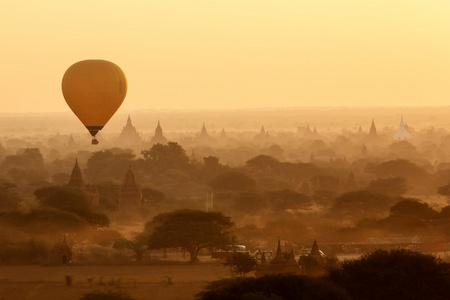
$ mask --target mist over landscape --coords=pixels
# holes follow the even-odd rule
[[[203,0],[127,1],[21,1],[3,0],[0,12],[1,31],[0,114],[0,300],[142,300],[147,299],[170,300],[450,300],[450,42],[450,1],[354,1],[350,0],[294,1],[207,1]]]
[[[50,265],[62,263],[55,259],[55,247],[63,238],[71,250],[70,265],[105,265],[154,264],[160,261],[211,261],[211,252],[223,242],[207,242],[195,251],[175,243],[162,252],[159,243],[144,237],[154,236],[161,218],[183,210],[221,213],[230,218],[229,230],[234,239],[224,243],[242,244],[251,253],[266,252],[275,254],[277,241],[281,240],[284,251],[302,254],[316,240],[326,257],[355,257],[379,249],[387,250],[401,248],[436,254],[446,261],[449,248],[450,147],[450,136],[447,116],[449,107],[372,108],[313,108],[234,110],[150,111],[117,113],[98,136],[99,145],[90,145],[91,137],[74,117],[63,113],[39,114],[4,114],[1,119],[1,204],[0,209],[1,265],[39,264]],[[310,272],[304,264],[302,274]]]

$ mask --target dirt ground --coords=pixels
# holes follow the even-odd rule
[[[229,269],[218,262],[212,262],[193,265],[184,264],[176,265],[149,265],[127,266],[0,266],[0,300],[71,300],[78,299],[85,293],[96,290],[123,290],[138,300],[149,299],[181,299],[194,299],[194,295],[201,290],[211,281],[231,276]],[[66,283],[66,275],[73,279],[70,287]],[[169,285],[169,278],[172,283]]]

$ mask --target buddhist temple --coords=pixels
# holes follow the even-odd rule
[[[364,143],[362,148],[361,151],[361,155],[366,155],[367,153],[367,148],[365,143]]]
[[[369,137],[376,137],[378,136],[376,126],[375,127],[374,119],[372,119],[371,127],[370,128],[369,133]]]
[[[221,139],[226,139],[227,137],[227,136],[224,129],[222,129],[222,130],[219,137]]]
[[[256,270],[255,277],[260,277],[265,275],[284,274],[288,273],[293,274],[301,274],[301,269],[296,260],[294,253],[292,249],[288,259],[285,258],[281,250],[280,240],[278,240],[278,244],[277,251],[275,257],[271,260],[269,264],[267,264],[264,253],[262,257],[261,262]]]
[[[135,177],[130,164],[127,173],[126,173],[124,182],[120,190],[118,200],[118,205],[121,210],[130,210],[137,207],[142,205],[142,193],[140,187],[136,183]]]
[[[306,129],[304,132],[303,137],[308,139],[312,137],[312,130],[311,132],[310,127],[308,123]]]
[[[77,159],[76,160],[75,165],[73,168],[71,176],[68,183],[67,182],[66,186],[72,188],[77,189],[83,192],[88,198],[91,206],[95,206],[99,205],[99,194],[96,186],[85,183],[82,174],[80,167],[79,167]]]
[[[301,194],[308,195],[308,196],[311,195],[311,188],[308,180],[304,179],[302,182],[301,186],[300,191]]]
[[[129,115],[126,124],[123,128],[116,142],[122,145],[124,144],[127,145],[131,144],[133,145],[140,144],[143,142],[135,127],[132,124],[130,116]]]
[[[403,115],[401,118],[401,121],[399,125],[399,129],[395,132],[393,136],[394,140],[408,140],[412,138],[412,136],[408,131],[406,125],[405,126],[403,119]]]
[[[268,131],[265,130],[264,126],[262,126],[260,131],[259,133],[255,135],[254,140],[256,142],[267,142],[269,140],[270,136],[268,132]]]
[[[348,177],[345,187],[346,191],[352,191],[357,190],[357,184],[355,180],[354,174],[352,169]]]
[[[206,128],[205,124],[204,122],[201,130],[199,134],[198,132],[195,138],[195,143],[200,144],[209,144],[213,142],[213,139],[209,134]]]
[[[151,140],[151,144],[155,144],[159,143],[161,144],[165,144],[167,143],[167,139],[164,137],[161,125],[159,119],[158,122],[157,126],[155,130],[155,134],[153,138]]]
[[[64,234],[63,241],[61,242],[57,242],[59,243],[55,244],[51,252],[52,262],[58,264],[66,265],[72,263],[72,252],[66,240],[66,236]]]

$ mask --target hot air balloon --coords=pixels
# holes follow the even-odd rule
[[[111,62],[103,60],[84,60],[74,64],[68,68],[63,77],[62,82],[62,92],[65,99],[70,108],[85,126],[92,136],[92,144],[99,144],[95,136],[105,125],[121,105],[126,95],[127,89],[127,81],[124,73],[117,65]]]

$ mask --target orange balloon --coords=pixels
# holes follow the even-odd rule
[[[121,105],[126,95],[127,89],[127,81],[124,72],[115,64],[111,62],[103,60],[85,60],[76,63],[69,67],[65,73],[62,80],[62,89],[63,95],[68,105],[93,136],[93,145],[98,143],[95,136],[107,123]]]

